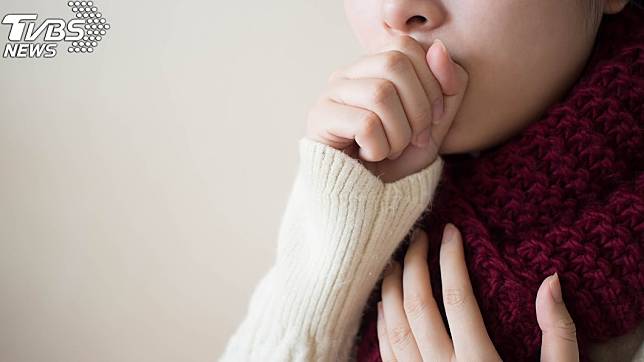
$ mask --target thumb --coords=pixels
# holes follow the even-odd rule
[[[439,150],[461,106],[462,101],[469,82],[469,75],[465,69],[459,64],[454,61],[445,45],[440,39],[436,39],[426,53],[426,61],[432,73],[440,84],[443,94],[444,110],[443,114],[440,118],[440,122],[432,127],[432,138],[430,142],[435,149]]]
[[[536,302],[536,312],[538,323],[542,332],[541,362],[557,361],[572,362],[579,361],[579,355],[576,334],[576,327],[569,313],[566,308],[562,297],[560,281],[557,272],[543,280],[537,293]]]
[[[432,72],[441,85],[444,96],[449,96],[462,95],[466,89],[469,79],[469,75],[461,65],[453,61],[445,45],[441,40],[437,38],[428,50],[426,56],[426,60]]]

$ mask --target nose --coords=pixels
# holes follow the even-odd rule
[[[394,32],[398,34],[408,34],[418,32],[428,31],[437,27],[444,21],[445,15],[438,1],[434,0],[383,0],[383,15],[385,24]]]

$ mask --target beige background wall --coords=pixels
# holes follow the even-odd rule
[[[95,1],[112,27],[93,55],[70,55],[61,45],[55,59],[0,59],[0,362],[54,361],[213,361],[220,355],[229,336],[243,317],[253,287],[272,262],[279,222],[297,166],[297,140],[303,135],[306,113],[325,85],[331,71],[354,60],[361,52],[346,23],[341,1]],[[1,0],[0,13],[36,12],[41,18],[73,16],[63,0]],[[0,46],[5,47],[9,26],[0,25]]]

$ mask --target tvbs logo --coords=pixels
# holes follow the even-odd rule
[[[57,55],[57,48],[60,42],[67,42],[69,53],[92,53],[111,27],[92,1],[71,1],[67,4],[75,15],[73,19],[67,20],[56,18],[48,18],[37,25],[38,15],[32,13],[14,14],[6,14],[0,23],[9,26],[8,42],[5,46],[3,52],[3,58],[51,58]]]

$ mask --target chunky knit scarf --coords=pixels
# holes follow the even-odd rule
[[[644,313],[644,166],[644,41],[643,10],[629,4],[621,13],[604,16],[590,57],[579,79],[559,102],[550,106],[541,117],[505,143],[473,155],[444,155],[445,168],[432,205],[417,223],[429,234],[430,248],[428,259],[434,294],[446,322],[442,301],[438,253],[443,226],[448,222],[454,223],[462,233],[471,282],[490,337],[501,357],[507,361],[537,361],[540,355],[541,335],[535,312],[536,293],[543,279],[555,271],[559,274],[565,303],[575,322],[582,361],[590,361],[587,349],[589,345],[632,332],[643,319]],[[356,343],[357,361],[380,361],[376,324],[376,304],[380,299],[380,282],[373,291],[365,309]],[[401,262],[410,241],[405,239],[392,257]]]

